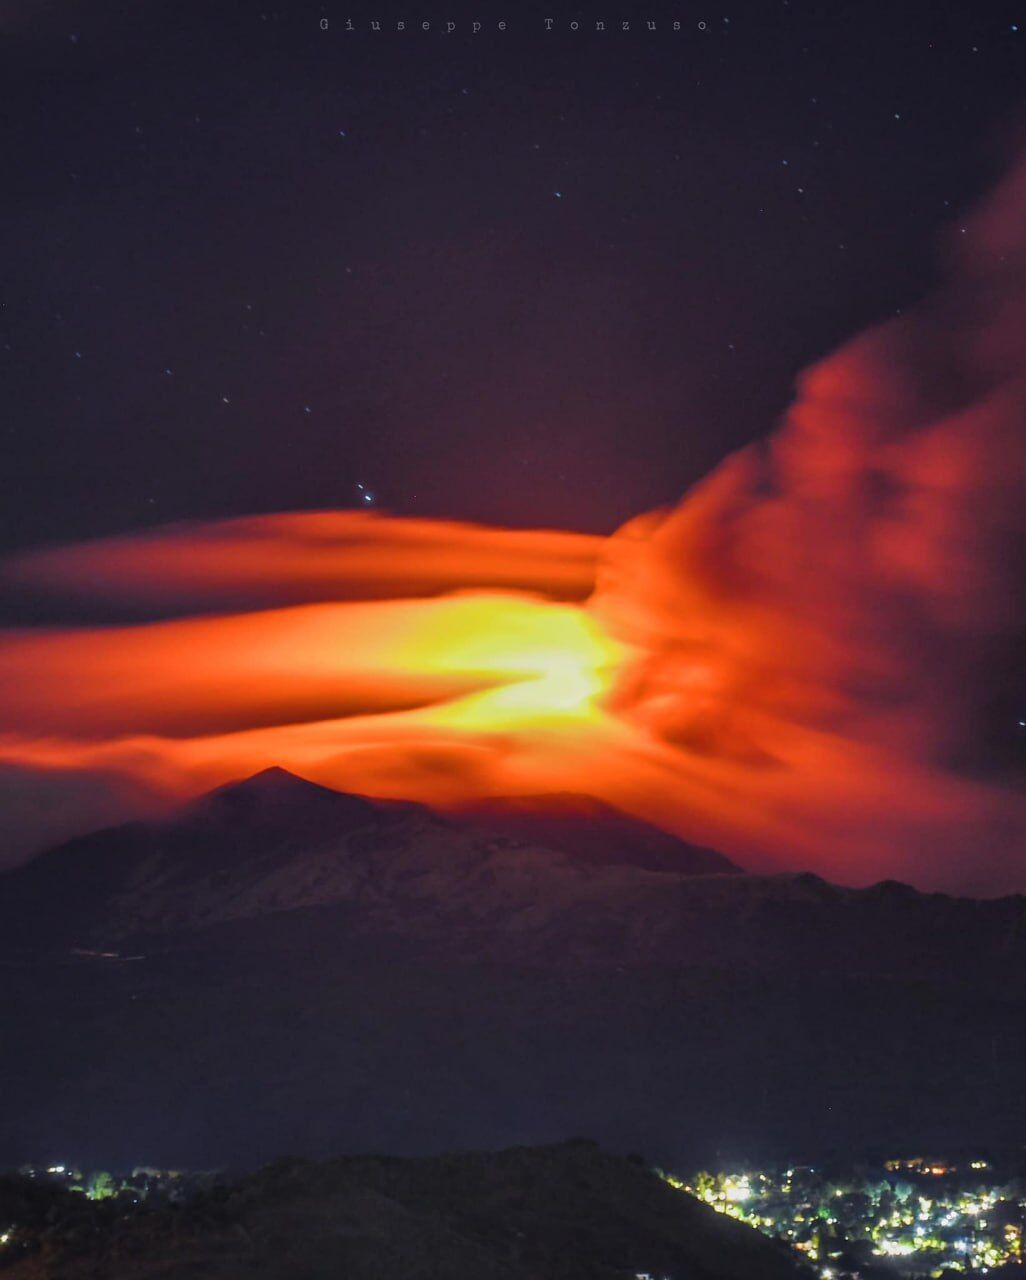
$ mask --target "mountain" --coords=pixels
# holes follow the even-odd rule
[[[632,1280],[644,1274],[680,1280],[811,1280],[812,1273],[786,1248],[674,1189],[639,1162],[607,1154],[590,1142],[576,1141],[555,1146],[404,1160],[375,1157],[351,1158],[321,1164],[285,1159],[247,1178],[223,1184],[180,1205],[154,1209],[96,1204],[56,1187],[49,1195],[36,1185],[0,1187],[5,1222],[30,1220],[18,1234],[19,1257],[4,1272],[13,1280],[78,1280],[102,1275],[110,1280],[139,1280],[154,1276],[201,1276],[221,1280],[244,1275],[259,1280],[331,1277],[365,1280],[397,1275],[409,1280]]]
[[[681,844],[682,872],[672,865],[673,840],[580,798],[502,802],[487,813],[439,814],[420,806],[335,793],[275,770],[207,795],[162,821],[124,826],[71,842],[0,878],[0,1018],[8,1051],[0,1056],[0,1165],[33,1159],[100,1166],[256,1164],[288,1150],[310,1156],[364,1148],[402,1154],[544,1142],[588,1132],[618,1150],[641,1149],[670,1168],[730,1157],[817,1158],[837,1147],[903,1150],[1004,1142],[1026,1119],[1020,1067],[1026,1059],[1026,904],[1020,896],[984,902],[922,893],[892,882],[854,891],[808,875],[754,876],[730,867],[694,875],[696,851]]]
[[[0,950],[97,952],[205,931],[231,924],[303,912],[331,920],[336,939],[387,942],[437,958],[569,966],[756,965],[764,971],[891,973],[932,977],[954,965],[963,978],[1003,969],[1006,984],[1017,980],[1009,965],[1026,959],[1026,900],[1019,896],[984,902],[919,892],[892,881],[865,890],[843,889],[812,875],[747,876],[718,854],[696,848],[583,796],[529,797],[444,815],[415,803],[376,800],[326,789],[276,768],[219,788],[162,821],[130,824],[71,841],[0,877]]]
[[[467,805],[454,811],[456,815],[520,843],[539,845],[570,853],[576,862],[607,866],[627,864],[644,869],[697,875],[738,873],[740,869],[718,852],[686,843],[662,830],[629,817],[609,805],[591,797],[567,792],[517,797],[502,797]]]
[[[737,867],[719,855],[690,845],[586,797],[555,796],[550,814],[545,797],[497,802],[461,815],[441,815],[419,804],[375,800],[326,789],[274,768],[246,780],[219,788],[164,821],[130,824],[70,841],[0,878],[0,935],[9,947],[108,947],[125,938],[201,928],[215,923],[304,908],[349,907],[354,931],[460,942],[455,916],[469,948],[502,951],[514,932],[525,954],[533,940],[543,947],[554,916],[579,917],[591,900],[593,925],[608,924],[609,904],[620,924],[632,897],[649,895],[660,881],[644,873],[655,868],[679,881],[694,874],[737,874]]]

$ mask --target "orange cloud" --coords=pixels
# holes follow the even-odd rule
[[[393,519],[370,512],[343,510],[273,514],[159,529],[154,532],[103,539],[74,546],[31,551],[9,561],[0,573],[0,581],[9,587],[93,602],[98,598],[162,611],[249,608],[332,600],[387,599],[430,596],[466,587],[534,591],[555,599],[580,600],[590,594],[602,538],[565,531],[512,530],[436,520]]]
[[[914,312],[870,331],[805,373],[797,398],[776,434],[728,459],[674,510],[643,518],[622,530],[609,544],[592,607],[607,627],[636,650],[611,695],[617,714],[644,728],[733,797],[712,824],[727,845],[766,866],[799,859],[843,880],[897,874],[921,883],[971,887],[1021,885],[1026,877],[1026,815],[1012,747],[1012,718],[994,724],[992,710],[1022,685],[1026,605],[1021,586],[1026,560],[1026,275],[1026,168],[1019,167],[969,225],[949,286]]]
[[[566,741],[597,733],[604,718],[599,702],[622,651],[579,606],[522,594],[466,592],[425,600],[319,604],[252,613],[157,622],[138,626],[10,632],[0,638],[0,704],[4,706],[0,761],[43,769],[90,769],[131,776],[153,789],[184,795],[267,765],[271,760],[332,784],[372,793],[444,801],[482,792],[544,789],[554,769],[569,778],[579,767]]]
[[[122,781],[147,795],[180,796],[275,763],[339,788],[448,804],[504,791],[587,790],[762,869],[804,866],[852,884],[895,875],[925,886],[996,890],[1026,885],[1026,807],[1014,760],[991,713],[1024,676],[1026,528],[1026,169],[1017,169],[960,235],[948,285],[915,311],[861,336],[802,375],[796,400],[775,435],[729,458],[672,510],[641,516],[607,540],[569,533],[501,530],[341,511],[253,517],[29,553],[4,566],[0,578],[16,594],[133,609],[159,619],[142,625],[10,630],[0,635],[0,767]]]

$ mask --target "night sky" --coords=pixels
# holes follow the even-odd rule
[[[185,518],[358,505],[366,492],[393,513],[609,533],[631,515],[674,500],[731,449],[769,431],[792,395],[794,374],[859,329],[916,301],[936,275],[935,235],[1000,174],[1021,116],[1026,14],[1017,3],[812,4],[631,6],[633,31],[622,33],[609,6],[566,10],[548,33],[543,10],[524,6],[286,4],[31,4],[0,4],[5,49],[3,342],[4,432],[0,545],[12,549],[130,530]],[[388,30],[400,15],[415,29]]]
[[[335,788],[451,806],[494,796],[581,789],[758,870],[807,868],[852,885],[891,876],[964,893],[1026,889],[1026,161],[1026,11],[1006,3],[673,5],[584,9],[363,5],[0,3],[4,69],[3,467],[0,471],[0,866],[98,823],[156,810],[275,764]]]

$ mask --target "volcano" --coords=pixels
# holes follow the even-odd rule
[[[737,874],[740,869],[720,854],[688,844],[583,795],[501,799],[449,816],[415,803],[377,800],[324,788],[279,768],[269,768],[248,779],[215,789],[164,821],[129,824],[67,842],[3,878],[3,937],[31,949],[107,943],[136,935],[201,928],[219,922],[307,908],[355,908],[354,927],[373,932],[382,906],[432,902],[432,911],[403,921],[402,932],[431,933],[432,916],[441,925],[455,900],[463,901],[472,915],[496,914],[496,930],[501,933],[510,915],[547,903],[551,910],[586,893],[609,899],[617,886],[649,883],[631,872],[658,871],[678,877]]]
[[[6,1106],[0,1126],[0,1164],[32,1159],[108,1166],[249,1164],[290,1152],[317,1157],[367,1149],[406,1154],[562,1140],[580,1132],[677,1168],[723,1155],[771,1158],[858,1148],[1001,1142],[1026,1113],[1017,1080],[1026,1049],[1026,902],[1020,897],[981,901],[923,894],[895,882],[848,890],[807,874],[757,876],[583,797],[509,799],[457,813],[339,793],[274,768],[206,795],[164,819],[109,829],[55,848],[0,878],[0,933],[5,976],[0,1007],[9,1047],[0,1064]]]

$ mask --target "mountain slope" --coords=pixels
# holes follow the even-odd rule
[[[576,861],[593,865],[630,865],[644,869],[694,875],[738,873],[741,869],[717,851],[688,844],[658,828],[647,825],[592,797],[565,793],[513,797],[503,797],[455,809],[455,815],[520,843],[544,846],[570,853]]]
[[[299,911],[329,913],[333,938],[396,943],[437,958],[510,963],[616,966],[710,964],[775,972],[838,972],[987,975],[1000,965],[1004,984],[1020,984],[1026,974],[1026,900],[1019,896],[984,902],[916,892],[911,887],[886,882],[865,890],[844,889],[808,875],[693,874],[651,864],[673,862],[675,839],[579,797],[558,797],[550,817],[539,799],[499,802],[496,819],[477,808],[472,815],[442,816],[418,804],[372,800],[325,789],[277,769],[205,795],[164,821],[132,824],[70,842],[0,877],[0,954],[5,950],[117,950],[149,938],[200,931]],[[682,845],[681,860],[693,867],[691,846]],[[527,841],[534,832],[547,843]]]
[[[63,847],[0,879],[0,1019],[10,1051],[0,1057],[0,1164],[29,1159],[92,1165],[256,1163],[281,1154],[375,1149],[407,1154],[549,1141],[580,1132],[683,1168],[728,1153],[783,1159],[881,1143],[888,1151],[1000,1142],[1026,1122],[1020,1067],[1026,1059],[1026,905],[1020,897],[984,902],[927,895],[897,884],[845,890],[812,876],[690,875],[601,859],[522,843],[467,818],[337,794],[274,772],[211,794],[166,821],[120,828]]]
[[[540,936],[556,914],[578,915],[592,903],[594,921],[601,922],[612,904],[619,919],[626,900],[652,892],[651,863],[659,861],[675,883],[700,870],[735,873],[733,864],[582,797],[560,797],[548,822],[542,800],[497,803],[495,820],[486,809],[458,817],[440,815],[418,804],[372,800],[329,790],[275,768],[205,795],[165,821],[132,824],[72,841],[0,878],[0,934],[9,946],[101,946],[137,935],[194,929],[225,921],[309,907],[349,907],[356,931],[452,940],[454,917],[462,919],[469,945],[500,945],[502,933]]]

